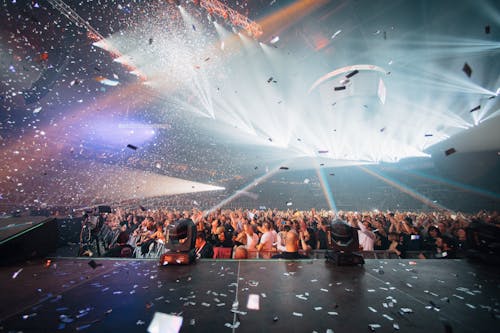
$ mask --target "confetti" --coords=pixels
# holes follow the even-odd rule
[[[12,279],[16,279],[21,272],[22,272],[23,268],[22,268],[17,271],[13,273],[12,278]]]
[[[259,301],[259,295],[257,294],[249,294],[247,304],[247,308],[251,310],[259,310],[260,308]]]

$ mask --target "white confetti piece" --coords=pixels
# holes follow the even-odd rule
[[[231,309],[233,310],[229,310],[233,313],[234,313],[242,315],[246,315],[248,313],[245,311],[240,311],[235,309]]]
[[[472,309],[476,309],[476,306],[472,305],[473,304],[466,303],[466,307],[467,306]]]
[[[400,328],[399,324],[395,323],[393,323],[393,327],[395,330],[399,330]]]
[[[371,293],[377,291],[374,289],[368,289],[367,291]]]
[[[375,313],[377,312],[377,310],[370,306],[371,307],[368,307],[369,310]]]
[[[169,332],[174,333],[179,331],[182,325],[183,317],[180,316],[167,314],[159,312],[155,312],[152,320],[148,327],[148,333],[158,333]]]
[[[301,313],[295,312],[291,313],[295,316],[299,317],[303,317],[303,314]]]
[[[37,316],[37,313],[30,313],[32,314],[23,315],[22,318],[24,320],[26,320],[33,317]]]
[[[338,313],[333,311],[329,311],[328,314],[331,315],[338,315]]]
[[[22,272],[23,268],[22,268],[17,271],[13,273],[12,278],[12,279],[16,279],[21,272]]]
[[[321,288],[320,290],[324,292],[328,292],[328,289]]]
[[[394,319],[388,315],[387,314],[383,314],[383,317],[391,321],[395,320]]]
[[[83,325],[76,327],[76,331],[80,331],[85,329],[91,326],[90,324],[87,324]]]
[[[322,307],[320,306],[316,307],[313,308],[315,309],[313,310],[318,311],[322,310]]]
[[[202,304],[201,302],[201,305],[206,307],[210,307],[210,304],[208,303],[203,302]]]
[[[225,323],[225,327],[232,328],[230,329],[235,329],[239,327],[240,326],[240,322],[238,321],[237,321],[233,324],[229,323]]]
[[[260,302],[259,295],[257,294],[249,294],[248,300],[247,303],[247,308],[251,310],[258,310],[260,309],[259,300]]]

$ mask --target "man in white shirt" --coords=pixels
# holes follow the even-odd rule
[[[358,233],[359,243],[363,250],[364,251],[373,251],[374,249],[374,245],[376,237],[376,236],[371,230],[371,225],[368,221],[364,221],[362,222],[358,221],[358,226],[360,230],[358,230]]]

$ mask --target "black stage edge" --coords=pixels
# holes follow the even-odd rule
[[[45,257],[56,250],[58,239],[58,232],[56,220],[51,218],[36,216],[29,216],[25,217],[15,217],[2,219],[0,223],[0,265],[8,265],[16,262]]]
[[[401,332],[498,332],[500,268],[479,265],[462,260],[366,260],[365,267],[336,267],[322,260],[287,261],[257,260],[252,261],[218,260],[202,261],[190,266],[157,267],[157,261],[139,260],[94,260],[99,265],[94,269],[88,264],[89,259],[53,259],[50,265],[42,261],[26,265],[0,268],[0,282],[4,291],[0,296],[0,326],[3,331],[42,332],[145,332],[155,312],[180,314],[183,318],[182,332],[324,332],[331,328],[334,332],[370,332],[370,323],[375,332],[395,332],[397,326]],[[260,310],[247,310],[247,302],[250,294],[260,295]],[[234,314],[231,310],[235,299],[242,314]],[[238,320],[240,327],[230,328]]]

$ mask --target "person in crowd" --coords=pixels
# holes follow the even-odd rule
[[[232,236],[228,233],[226,232],[225,227],[221,226],[217,228],[215,232],[215,236],[213,246],[216,247],[224,247],[231,248],[235,245],[234,244],[232,240]]]
[[[141,256],[144,256],[149,252],[150,246],[154,241],[154,239],[153,235],[157,235],[158,229],[154,223],[154,221],[152,217],[147,217],[145,220],[146,229],[142,234],[141,232],[140,238],[136,246],[140,246],[141,250]]]
[[[248,252],[245,246],[239,245],[241,246],[237,246],[234,251],[234,257],[232,258],[239,260],[244,259],[248,259]]]
[[[456,247],[457,256],[462,258],[464,254],[469,248],[469,244],[467,240],[467,236],[466,231],[464,228],[459,228],[455,231]]]
[[[203,258],[209,258],[209,259],[213,258],[214,253],[212,245],[206,241],[206,235],[205,231],[198,231],[197,233],[195,246],[196,256],[198,259]]]
[[[436,243],[435,251],[433,254],[435,259],[452,259],[456,257],[455,255],[455,251],[451,244],[451,240],[449,237],[443,236],[442,237],[438,237],[437,236],[435,245]]]
[[[434,225],[430,225],[427,231],[427,236],[424,240],[423,245],[424,250],[434,252],[436,249],[436,239],[441,236],[440,232],[438,227]]]
[[[373,231],[376,236],[375,242],[374,245],[374,250],[386,250],[388,249],[390,244],[388,239],[388,235],[386,229],[383,224],[379,218],[376,218],[373,222],[373,224],[375,228]]]
[[[123,249],[126,247],[130,248],[133,251],[131,246],[127,244],[129,240],[129,232],[127,229],[127,221],[124,221],[120,223],[120,231],[116,240],[116,241],[104,255],[106,257],[120,257]]]
[[[329,248],[329,244],[331,240],[331,237],[329,227],[329,223],[326,219],[322,218],[320,222],[318,231],[317,232],[317,244],[316,249],[325,250]]]
[[[376,237],[372,230],[372,226],[368,220],[363,220],[362,222],[358,221],[357,220],[357,225],[359,229],[358,232],[359,244],[363,251],[373,251],[374,249],[374,245]]]
[[[286,245],[286,234],[291,231],[291,226],[288,224],[282,224],[280,232],[278,234],[278,239],[277,250],[280,251],[285,251]]]
[[[411,226],[407,229],[411,232],[409,233],[403,233],[403,242],[404,246],[407,251],[421,251],[423,248],[423,239],[418,228],[414,227],[415,226]]]
[[[390,243],[388,250],[389,252],[393,252],[397,254],[399,257],[404,258],[406,250],[403,244],[402,238],[399,233],[394,232],[390,232],[388,235],[388,240]]]
[[[279,254],[272,256],[273,259],[308,259],[309,257],[305,255],[300,254],[299,251],[299,236],[295,231],[291,231],[286,233],[286,242],[285,251]]]
[[[259,238],[257,234],[254,231],[254,227],[250,224],[247,223],[243,225],[244,235],[245,233],[246,241],[245,246],[248,251],[257,251],[257,246],[259,242]]]
[[[270,223],[267,221],[262,224],[262,225],[261,229],[262,233],[259,244],[256,247],[259,252],[266,252],[268,253],[273,250],[273,235],[271,231],[271,227]]]

